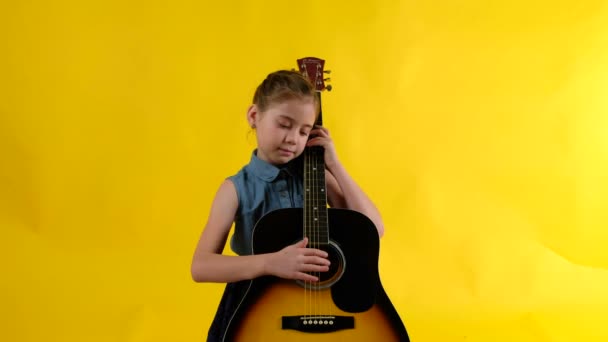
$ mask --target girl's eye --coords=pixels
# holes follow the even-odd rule
[[[299,133],[303,136],[308,136],[309,133],[304,131],[302,131]]]
[[[280,123],[279,122],[279,126],[282,128],[290,128],[290,126],[286,124]]]

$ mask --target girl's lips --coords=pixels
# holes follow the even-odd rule
[[[279,150],[281,154],[288,155],[292,155],[294,152],[293,151],[280,148]]]

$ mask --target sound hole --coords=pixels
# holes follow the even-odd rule
[[[328,272],[310,272],[307,273],[320,278],[318,282],[311,282],[295,281],[301,286],[313,290],[322,290],[330,287],[340,279],[344,273],[346,265],[345,257],[341,249],[331,240],[329,244],[320,246],[308,245],[311,247],[321,249],[328,253],[328,258],[330,261],[330,266]]]

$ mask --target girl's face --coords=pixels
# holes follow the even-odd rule
[[[268,106],[267,110],[263,112],[259,112],[256,105],[252,105],[249,109],[247,115],[249,123],[256,128],[257,146],[257,157],[274,165],[280,165],[288,162],[300,155],[304,150],[309,134],[315,122],[315,106],[312,98],[304,100],[296,99],[292,99],[277,103],[273,103]]]

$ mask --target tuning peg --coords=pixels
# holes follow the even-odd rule
[[[326,82],[330,82],[331,80],[331,78],[324,78],[323,80]]]
[[[330,74],[332,72],[329,70],[324,70],[323,72],[327,74]]]
[[[324,88],[328,91],[331,91],[332,90],[332,86],[330,85],[328,85]]]

